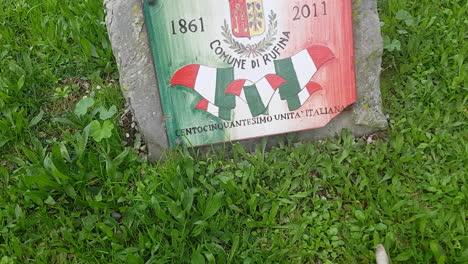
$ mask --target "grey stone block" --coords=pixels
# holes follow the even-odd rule
[[[366,126],[372,129],[385,129],[387,126],[387,120],[382,110],[382,103],[380,87],[380,78],[383,48],[383,42],[381,32],[380,22],[377,10],[377,0],[353,0],[353,18],[356,65],[356,73],[358,97],[358,101],[353,108],[355,125],[359,125]]]
[[[106,22],[110,39],[120,74],[120,83],[125,97],[132,110],[134,117],[138,124],[148,148],[150,160],[157,160],[161,155],[169,146],[166,134],[165,123],[160,101],[159,92],[147,31],[144,22],[142,3],[138,0],[105,0],[104,3],[106,11]]]

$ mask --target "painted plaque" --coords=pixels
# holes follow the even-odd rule
[[[356,102],[356,97],[351,0],[199,0],[144,0],[145,13],[159,86],[169,143],[173,147],[179,144],[194,146],[273,135],[324,127],[350,104]]]

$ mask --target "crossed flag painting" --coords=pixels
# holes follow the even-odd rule
[[[350,0],[298,0],[293,4],[286,0],[207,0],[201,4],[188,0],[175,0],[157,4],[144,1],[145,14],[157,75],[168,138],[172,147],[182,144],[196,146],[293,132],[323,127],[356,100],[353,38]]]
[[[171,80],[171,86],[180,85],[192,89],[204,98],[196,105],[196,109],[204,110],[217,117],[230,121],[236,116],[253,117],[268,113],[268,108],[276,105],[269,105],[275,95],[287,101],[290,112],[296,110],[302,106],[310,96],[322,89],[321,85],[311,80],[315,73],[330,60],[334,58],[333,52],[329,48],[322,46],[312,46],[288,58],[274,61],[275,68],[278,72],[267,74],[254,84],[251,80],[237,79],[232,68],[218,69],[196,64],[186,66],[178,70]],[[247,105],[248,113],[240,113],[247,107],[235,107],[240,105]],[[287,73],[281,76],[282,71]],[[223,98],[216,101],[217,97]]]

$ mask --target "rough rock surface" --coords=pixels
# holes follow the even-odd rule
[[[149,160],[157,160],[160,156],[169,145],[167,139],[164,119],[159,97],[159,93],[149,41],[145,25],[141,0],[104,0],[106,12],[106,22],[110,39],[112,44],[113,52],[117,62],[120,74],[120,83],[124,94],[132,110],[134,117],[138,124],[149,150]]]
[[[120,73],[120,81],[123,92],[130,106],[142,132],[149,151],[149,159],[154,161],[160,158],[168,146],[164,119],[160,102],[159,93],[149,41],[145,25],[141,0],[104,0],[106,12],[106,22],[110,38]],[[383,49],[383,44],[380,27],[380,22],[377,11],[377,0],[353,0],[354,33],[358,98],[358,102],[346,110],[323,128],[291,134],[295,141],[309,141],[337,135],[342,129],[347,128],[357,136],[369,134],[385,129],[388,124],[382,109],[380,85],[381,60]],[[262,139],[255,139],[240,142],[248,149],[253,149]],[[281,136],[269,137],[268,145],[274,145]]]
[[[381,35],[381,31],[380,22],[377,10],[377,0],[353,0],[354,34],[356,65],[356,71],[358,95],[358,102],[353,109],[355,124],[362,125],[377,129],[385,129],[387,126],[387,120],[382,111],[382,104],[380,88],[380,78],[383,49],[383,41]]]

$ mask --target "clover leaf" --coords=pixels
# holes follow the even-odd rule
[[[117,107],[114,105],[107,110],[105,107],[100,107],[99,110],[100,114],[100,118],[101,120],[105,120],[109,119],[117,113]]]
[[[114,129],[114,125],[110,121],[106,120],[102,125],[99,121],[95,120],[88,125],[90,134],[91,136],[96,142],[100,142],[104,139],[109,138],[112,136],[112,130]]]
[[[94,105],[95,101],[93,98],[82,98],[77,104],[74,111],[75,114],[80,117],[85,115],[87,113],[88,109]]]

